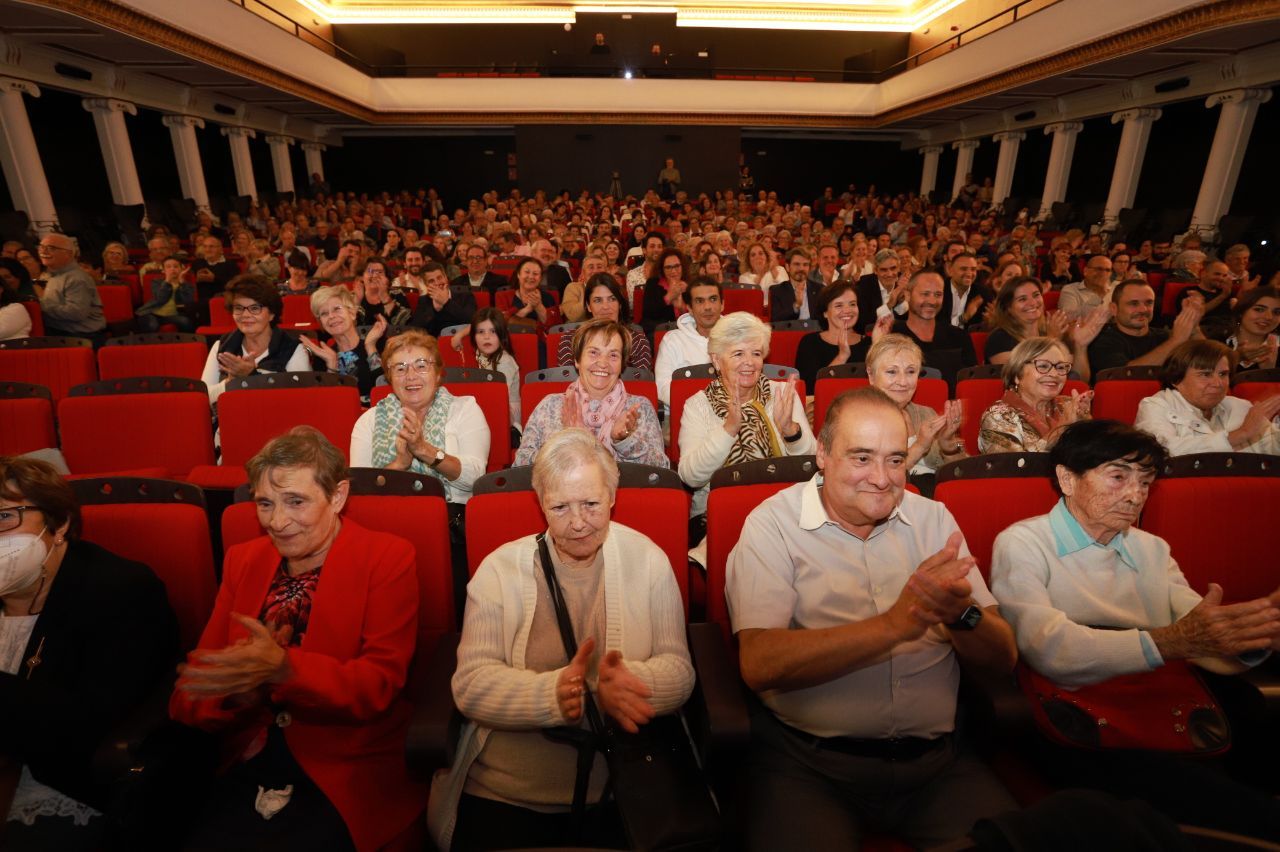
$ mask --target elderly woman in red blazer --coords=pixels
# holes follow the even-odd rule
[[[344,455],[312,427],[299,427],[267,444],[247,465],[259,520],[269,535],[229,549],[215,609],[197,647],[184,667],[169,707],[175,720],[222,735],[224,767],[184,849],[298,850],[378,849],[409,829],[424,807],[427,789],[408,778],[403,753],[411,706],[401,693],[415,646],[418,593],[413,550],[402,538],[367,530],[340,517],[349,489]]]

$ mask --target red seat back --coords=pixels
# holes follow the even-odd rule
[[[1095,419],[1113,419],[1132,425],[1136,418],[1139,404],[1141,400],[1158,392],[1161,388],[1160,382],[1154,379],[1118,380],[1099,380],[1094,387],[1095,394],[1092,407],[1092,414]]]
[[[1178,312],[1178,298],[1182,292],[1194,286],[1197,282],[1182,282],[1166,281],[1161,302],[1161,315],[1165,317],[1172,317]]]
[[[668,451],[673,467],[679,463],[679,432],[684,406],[691,397],[707,388],[711,380],[709,376],[694,368],[682,368],[675,371],[670,390],[670,436]]]
[[[44,334],[44,326],[41,309],[38,301],[30,300],[21,303],[28,313],[31,320],[31,324],[30,337],[42,337]]]
[[[7,382],[0,385],[0,455],[17,455],[41,449],[52,448],[58,445],[54,424],[52,399],[48,389],[42,386]]]
[[[825,421],[826,413],[834,399],[845,391],[869,386],[869,380],[865,378],[828,378],[820,377],[816,384],[814,396],[814,433],[820,431]],[[913,399],[917,404],[926,405],[941,413],[949,396],[949,389],[945,379],[920,378]]]
[[[3,380],[42,385],[48,388],[55,404],[67,395],[71,387],[97,379],[94,355],[91,346],[58,346],[46,348],[26,348],[20,345],[22,341],[0,341],[0,376]]]
[[[1056,311],[1060,300],[1061,291],[1057,290],[1051,290],[1043,294],[1043,298],[1044,308],[1046,312]]]
[[[1231,389],[1231,395],[1256,403],[1260,401],[1280,394],[1280,382],[1247,381],[1238,383]]]
[[[976,359],[978,364],[985,364],[985,348],[989,333],[978,331],[971,331],[969,333],[975,352]]]
[[[220,329],[224,332],[233,330],[235,326],[234,320],[224,298],[216,297],[209,301],[210,317],[210,323],[212,327]]]
[[[200,380],[209,350],[207,346],[197,342],[134,345],[105,346],[97,352],[97,358],[100,378],[104,380],[148,376],[176,376]]]
[[[728,638],[732,634],[725,596],[725,574],[728,556],[737,543],[747,516],[761,503],[779,491],[796,483],[810,479],[817,471],[816,461],[810,456],[797,456],[780,459],[769,459],[722,469],[713,476],[707,504],[707,587],[706,614],[708,622],[719,624]]]
[[[178,621],[181,645],[184,652],[195,646],[212,610],[217,588],[210,534],[203,496],[194,486],[166,481],[112,478],[79,480],[73,483],[81,506],[83,537],[122,557],[146,564],[164,584],[168,599]]]
[[[121,285],[114,285],[104,284],[97,287],[98,293],[102,303],[104,318],[108,325],[123,324],[132,324],[134,318],[132,298],[129,287]]]
[[[298,425],[311,425],[320,430],[329,441],[348,455],[354,422],[362,412],[358,391],[354,386],[241,390],[228,389],[217,399],[223,466],[242,466],[271,439]]]
[[[90,474],[155,467],[163,469],[168,478],[185,478],[194,466],[214,464],[213,439],[207,393],[197,381],[198,390],[151,393],[111,393],[99,395],[74,395],[61,400],[58,410],[63,452],[72,474]]]
[[[1280,466],[1275,457],[1255,454],[1205,453],[1175,457],[1168,462],[1153,485],[1139,524],[1146,531],[1164,539],[1190,585],[1203,595],[1211,581],[1221,585],[1227,603],[1269,596],[1278,586],[1274,538],[1265,532],[1274,521],[1274,508],[1280,504]]]
[[[989,579],[992,548],[996,535],[1017,521],[1047,513],[1059,498],[1048,476],[1049,469],[1047,454],[1033,453],[1002,453],[965,459],[945,465],[939,470],[934,498],[945,504],[955,518],[985,579]]]
[[[512,456],[508,386],[498,373],[499,381],[449,381],[447,375],[444,387],[456,396],[469,396],[475,399],[485,417],[490,432],[489,453],[486,470],[490,472],[503,469],[511,464]]]
[[[745,311],[768,322],[768,312],[764,302],[764,292],[756,286],[746,288],[727,287],[723,291],[724,305],[723,309],[724,313]],[[778,362],[782,363],[793,363],[791,362]]]
[[[796,357],[799,343],[802,338],[813,332],[809,331],[793,331],[775,330],[771,333],[769,351],[766,361],[772,364],[796,367]]]
[[[662,549],[670,562],[682,595],[686,617],[689,608],[687,519],[690,505],[689,496],[674,471],[624,463],[619,465],[621,476],[612,519],[644,534]],[[489,474],[477,481],[466,511],[468,566],[472,576],[488,555],[507,542],[546,530],[547,524],[531,485],[532,467],[521,467]]]
[[[283,300],[283,314],[280,320],[280,326],[284,328],[294,328],[302,330],[309,330],[317,328],[318,324],[311,310],[309,295],[284,295]]]

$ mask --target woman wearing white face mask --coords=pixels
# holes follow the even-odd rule
[[[29,459],[0,457],[0,659],[0,767],[0,773],[21,773],[5,827],[5,848],[95,849],[110,791],[98,785],[90,772],[91,759],[104,735],[136,706],[169,671],[178,653],[177,626],[162,583],[142,564],[128,561],[79,538],[80,517],[73,490],[49,464]]]

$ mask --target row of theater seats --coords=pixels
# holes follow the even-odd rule
[[[704,587],[687,571],[687,525],[671,521],[687,515],[690,497],[673,471],[623,464],[613,519],[647,534],[668,554],[688,612],[692,603],[705,607],[706,620],[688,625],[700,685],[690,712],[691,727],[703,738],[708,770],[715,776],[739,759],[750,731],[723,598],[725,563],[750,512],[771,494],[814,475],[817,461],[811,456],[755,462],[723,470],[713,479],[708,512],[709,560]],[[1228,602],[1269,594],[1275,581],[1270,541],[1257,533],[1280,496],[1280,466],[1274,458],[1253,455],[1209,454],[1176,458],[1160,473],[1139,524],[1167,541],[1192,586],[1203,593],[1210,581],[1224,585]],[[448,762],[449,740],[457,719],[448,685],[457,641],[447,511],[438,481],[408,472],[355,469],[345,516],[365,526],[405,537],[415,547],[420,593],[418,647],[407,690],[417,709],[406,747],[410,767],[424,778]],[[216,523],[226,548],[263,534],[245,487],[219,518],[207,514],[203,492],[189,483],[124,478],[83,479],[73,483],[83,507],[84,536],[124,556],[149,564],[163,580],[179,620],[184,648],[193,646],[212,608],[217,584],[210,529]],[[1049,484],[1047,458],[1039,454],[1008,454],[962,460],[939,471],[937,497],[954,514],[982,571],[987,572],[994,537],[1012,522],[1049,511],[1057,497]],[[489,473],[478,481],[466,515],[467,564],[473,574],[488,553],[507,542],[546,528],[530,484],[530,468]],[[1048,790],[1025,783],[1015,788],[1024,805]],[[121,742],[113,750],[132,756],[140,741]]]
[[[84,342],[45,338],[0,343],[0,454],[60,446],[73,474],[85,475],[129,472],[188,480],[205,487],[233,488],[243,481],[241,465],[272,437],[302,423],[316,426],[337,446],[347,450],[353,425],[363,410],[353,379],[325,373],[288,373],[253,376],[231,382],[217,404],[223,463],[215,463],[206,387],[198,379],[207,353],[199,337],[161,334],[134,345],[124,338],[94,353]],[[474,397],[487,418],[491,438],[488,471],[506,469],[513,457],[508,421],[507,387],[501,373],[472,367],[448,367],[443,382],[454,394]],[[1103,372],[1095,386],[1094,416],[1133,422],[1139,401],[1160,389],[1153,368],[1121,368]],[[967,411],[960,433],[971,453],[976,453],[981,413],[1003,393],[997,367],[981,366],[962,371],[955,394]],[[709,364],[678,369],[672,376],[668,455],[678,464],[680,424],[685,401],[703,390],[714,377]],[[814,430],[821,430],[829,404],[840,392],[868,384],[864,365],[853,364],[823,369],[814,389]],[[546,395],[561,392],[577,376],[573,368],[554,368],[527,373],[521,388],[522,409],[527,416]],[[1280,393],[1280,372],[1253,371],[1240,374],[1234,393],[1250,400]],[[949,394],[947,383],[928,370],[917,386],[916,401],[940,411]],[[630,392],[646,397],[657,409],[657,389],[652,373],[630,369],[622,376]],[[777,380],[796,373],[792,366],[766,365],[766,375]],[[373,393],[374,404],[390,391],[380,386]],[[1087,389],[1081,382],[1070,381],[1066,391]]]

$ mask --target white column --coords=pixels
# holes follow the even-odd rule
[[[1216,132],[1205,168],[1190,227],[1190,232],[1210,235],[1215,233],[1220,219],[1228,211],[1237,183],[1259,106],[1271,99],[1272,93],[1270,89],[1236,89],[1211,95],[1206,102],[1206,108],[1221,106]]]
[[[228,138],[232,157],[238,196],[248,196],[256,202],[257,192],[248,142],[248,138],[256,138],[255,130],[244,127],[223,127],[220,132]]]
[[[34,83],[7,77],[0,77],[0,164],[10,191],[14,208],[26,213],[35,231],[42,234],[57,228],[57,216],[23,98],[24,93],[39,98],[40,90]]]
[[[992,139],[999,144],[996,174],[993,183],[992,206],[1000,206],[1010,193],[1020,142],[1025,138],[1026,134],[1020,131],[995,134]]]
[[[281,192],[294,192],[294,185],[289,150],[289,146],[293,144],[295,140],[289,137],[274,135],[266,137],[271,154],[276,191]]]
[[[327,148],[324,144],[316,142],[306,142],[301,145],[304,155],[308,179],[317,174],[324,180],[324,171],[322,153]]]
[[[170,130],[183,196],[193,200],[198,210],[209,213],[209,201],[195,129],[204,127],[203,120],[194,116],[169,114],[163,116],[162,121]]]
[[[980,140],[963,140],[952,143],[952,148],[958,151],[956,168],[951,195],[952,202],[960,195],[961,190],[965,184],[965,179],[972,171],[975,150],[980,144]]]
[[[1119,212],[1133,204],[1152,125],[1162,115],[1161,110],[1154,108],[1139,108],[1119,112],[1112,115],[1112,124],[1123,122],[1122,134],[1115,161],[1112,179],[1104,211],[1103,230],[1113,230],[1118,221]]]
[[[1044,133],[1052,136],[1051,149],[1039,211],[1034,218],[1044,221],[1050,214],[1054,203],[1064,201],[1068,184],[1077,135],[1083,128],[1082,122],[1060,122],[1044,127]]]
[[[143,196],[127,129],[124,113],[137,115],[136,105],[128,102],[109,98],[87,98],[82,100],[82,106],[92,114],[114,202],[120,205],[143,205]]]
[[[923,162],[920,194],[922,198],[927,199],[929,195],[936,187],[940,155],[943,150],[943,146],[935,145],[919,149],[924,158]]]

